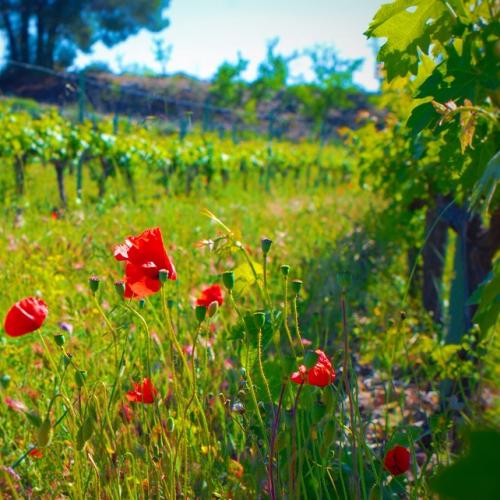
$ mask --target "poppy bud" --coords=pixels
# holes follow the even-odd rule
[[[160,269],[158,274],[158,278],[161,284],[165,283],[168,279],[169,274],[168,270],[164,269]]]
[[[240,367],[240,374],[242,378],[246,378],[246,370],[243,366],[241,369]]]
[[[265,254],[266,256],[270,249],[273,241],[267,238],[263,238],[261,241],[261,247],[264,254]]]
[[[290,266],[288,265],[282,265],[280,268],[282,273],[284,277],[288,276],[290,270]]]
[[[196,306],[195,311],[196,318],[200,324],[201,323],[202,323],[206,317],[207,309],[205,306]]]
[[[63,354],[62,358],[64,366],[68,366],[71,362],[71,355],[66,353],[64,354]]]
[[[91,292],[95,294],[99,288],[100,280],[97,276],[94,275],[89,278],[89,285]]]
[[[144,309],[146,304],[146,303],[145,299],[141,298],[138,303],[140,309]]]
[[[45,447],[50,443],[52,435],[52,429],[51,424],[48,418],[44,420],[38,429],[37,434],[37,441],[39,447]]]
[[[292,281],[292,288],[293,292],[298,296],[302,287],[303,282],[300,280],[297,279]]]
[[[0,384],[1,384],[3,388],[8,388],[11,378],[8,374],[5,374],[0,377]]]
[[[54,335],[54,340],[56,344],[60,347],[64,346],[65,342],[65,338],[64,335],[58,334],[56,335]]]
[[[318,355],[315,351],[309,350],[305,353],[304,360],[304,364],[308,370],[314,367],[318,361],[319,356]]]
[[[114,283],[115,289],[117,293],[120,298],[123,298],[125,293],[125,289],[126,287],[124,282],[120,280]]]
[[[77,370],[74,376],[77,386],[81,388],[85,383],[85,381],[87,377],[87,372],[83,370]]]
[[[171,433],[174,431],[175,427],[175,421],[172,416],[167,419],[167,431]]]
[[[208,316],[211,318],[217,313],[219,304],[218,303],[217,301],[212,301],[208,307],[207,312],[208,312]]]
[[[224,286],[230,291],[234,288],[234,275],[233,271],[227,271],[222,274],[222,278]]]
[[[265,314],[262,312],[257,312],[253,314],[253,317],[256,328],[260,330],[264,326],[265,322]]]

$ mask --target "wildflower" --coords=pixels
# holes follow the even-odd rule
[[[385,457],[384,461],[384,465],[387,470],[392,474],[396,476],[404,473],[409,470],[410,462],[410,453],[408,449],[402,446],[397,445],[388,451]]]
[[[18,482],[22,479],[21,478],[15,471],[12,467],[5,466],[1,466],[0,469],[1,470],[6,472],[14,481]]]
[[[43,453],[37,448],[34,448],[27,454],[31,457],[35,458],[40,459],[43,457]]]
[[[141,383],[134,383],[134,389],[127,392],[127,398],[130,402],[134,402],[148,404],[153,404],[157,391],[152,382],[149,378],[144,378]]]
[[[176,272],[173,264],[166,252],[161,232],[159,228],[152,229],[148,229],[138,236],[126,238],[125,243],[115,247],[114,254],[116,260],[125,262],[125,298],[142,298],[158,292],[161,287],[161,283],[159,274],[161,269],[168,271],[168,280],[176,280]]]
[[[59,322],[58,326],[59,324],[60,329],[70,334],[74,333],[73,332],[73,325],[67,322],[62,321],[64,322]]]
[[[9,397],[5,397],[4,401],[6,405],[10,407],[14,411],[22,413],[22,412],[26,412],[28,409],[24,403],[23,401],[13,399]]]
[[[6,333],[10,336],[15,337],[23,335],[34,331],[41,327],[48,314],[48,309],[46,303],[41,299],[34,297],[28,297],[17,302],[11,307],[6,316],[4,326]]]
[[[293,373],[290,378],[292,382],[299,384],[304,383],[320,387],[324,387],[335,381],[335,372],[329,360],[323,351],[317,349],[314,353],[316,357],[314,364],[311,368],[307,368],[305,365],[301,365],[298,371]]]
[[[202,290],[200,297],[196,300],[196,305],[201,306],[208,308],[212,302],[216,302],[219,306],[223,304],[223,296],[221,287],[216,284]]]

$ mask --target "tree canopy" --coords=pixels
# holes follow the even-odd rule
[[[52,67],[56,64],[66,67],[73,62],[78,50],[88,53],[95,42],[100,41],[109,47],[119,43],[143,28],[155,32],[161,31],[168,26],[169,22],[164,16],[165,9],[169,6],[170,0],[0,0],[0,29],[5,31],[9,58],[15,61]]]

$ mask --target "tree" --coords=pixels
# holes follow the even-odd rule
[[[213,78],[210,93],[213,97],[214,101],[218,106],[227,107],[234,107],[240,105],[243,98],[245,87],[245,83],[241,77],[241,75],[246,69],[248,65],[248,60],[243,59],[239,53],[236,63],[224,62],[218,68]]]
[[[0,29],[6,32],[9,59],[24,63],[34,63],[48,67],[58,64],[64,67],[70,65],[76,56],[77,49],[88,53],[95,42],[101,41],[109,48],[144,28],[157,33],[167,27],[170,22],[162,15],[171,0],[0,0]]]
[[[327,122],[329,112],[333,109],[346,109],[354,106],[349,97],[359,91],[353,81],[353,75],[362,63],[362,59],[353,60],[340,58],[334,47],[327,45],[317,45],[312,48],[305,50],[303,54],[308,57],[311,63],[311,69],[314,75],[313,81],[309,83],[300,83],[290,87],[290,93],[301,103],[303,115],[314,121],[316,125],[320,126]]]
[[[159,64],[161,68],[161,75],[164,76],[166,75],[166,67],[171,58],[173,47],[171,44],[167,45],[165,44],[165,40],[160,37],[155,37],[153,40],[153,48],[155,59]]]
[[[253,83],[253,93],[257,100],[260,101],[272,96],[282,90],[286,87],[289,74],[289,65],[297,56],[296,52],[286,57],[276,53],[275,50],[279,42],[278,37],[268,42],[266,59],[259,65],[258,70],[257,78]]]

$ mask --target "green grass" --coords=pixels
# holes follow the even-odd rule
[[[69,208],[58,221],[50,216],[57,199],[52,169],[30,164],[26,198],[3,205],[0,228],[0,267],[4,285],[0,300],[2,315],[19,298],[39,294],[49,305],[49,317],[41,330],[19,338],[1,337],[0,447],[3,466],[14,466],[19,480],[0,470],[0,486],[12,496],[91,498],[141,497],[254,498],[268,494],[270,440],[275,434],[273,478],[276,498],[379,498],[402,494],[414,498],[430,496],[427,479],[435,466],[450,461],[449,412],[436,419],[436,406],[417,391],[439,391],[440,371],[426,362],[439,350],[438,334],[415,303],[405,304],[408,320],[398,319],[406,284],[405,255],[387,255],[385,242],[377,240],[377,216],[384,204],[338,176],[326,184],[297,182],[290,178],[274,181],[269,193],[254,178],[244,190],[237,175],[227,186],[217,182],[209,194],[200,184],[190,196],[164,196],[152,177],[139,178],[137,203],[133,203],[119,179],[110,181],[105,199],[97,200],[91,190],[76,204],[71,176],[68,185]],[[179,276],[142,305],[119,299],[113,283],[123,275],[123,265],[113,259],[113,247],[129,236],[159,225]],[[289,383],[289,377],[301,362],[301,348],[297,340],[297,326],[301,336],[328,353],[338,374],[335,383],[323,389]],[[227,295],[215,317],[202,323],[199,333],[193,302],[205,284],[221,283],[220,273],[232,269],[241,280],[233,304]],[[120,414],[127,390],[150,372],[160,396],[154,405],[130,404],[134,415],[129,423]],[[383,453],[394,443],[407,445],[413,457],[410,472],[396,478],[383,469]],[[263,236],[273,239],[267,267],[269,301],[258,292],[264,282],[254,283],[241,247],[256,265],[263,262],[260,241]],[[230,242],[223,251],[213,252],[199,242],[229,235],[201,211],[209,209],[231,229]],[[280,265],[291,265],[290,279],[299,278],[305,283],[297,301],[298,325],[294,313],[294,298],[289,285],[286,299]],[[265,310],[267,317],[261,340],[253,324],[242,323],[241,316]],[[53,340],[61,321],[74,325],[62,351]],[[51,443],[40,448],[40,426],[50,407]],[[25,402],[27,410],[16,412],[5,405],[5,397]],[[91,274],[101,279],[95,301],[87,285]],[[182,349],[190,344],[197,340],[193,382],[193,361]],[[86,370],[88,379],[80,390],[75,380],[75,370]],[[42,449],[43,458],[23,457],[32,446]],[[343,328],[340,305],[341,296],[347,301],[346,324]],[[431,432],[434,447],[426,449],[421,440]],[[282,318],[286,307],[293,351]],[[274,435],[273,429],[282,389],[281,414]],[[418,410],[427,414],[426,428],[419,427]],[[354,356],[346,356],[345,337]],[[447,364],[446,356],[433,362]]]

